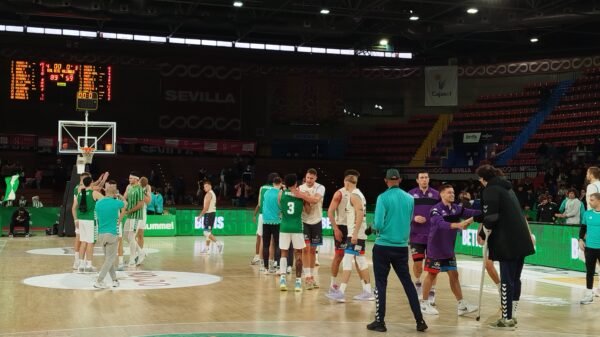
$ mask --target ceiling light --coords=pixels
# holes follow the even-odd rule
[[[412,21],[416,21],[419,20],[419,16],[413,14],[414,15],[412,15],[408,18]]]
[[[478,9],[474,7],[470,8],[468,8],[467,11],[468,14],[474,14],[478,13]]]
[[[234,7],[238,7],[238,8],[243,6],[243,2],[241,1],[234,1],[233,4]]]
[[[320,14],[326,15],[330,13],[330,10],[326,8],[322,8],[324,9],[321,9]]]
[[[389,42],[388,39],[383,38],[383,40],[382,38],[379,42],[379,45],[383,46],[387,46]]]
[[[536,37],[532,37],[530,40],[531,43],[536,43],[540,40]]]

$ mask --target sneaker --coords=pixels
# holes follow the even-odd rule
[[[424,320],[421,320],[417,323],[416,327],[417,331],[424,332],[428,327]]]
[[[433,290],[430,290],[428,299],[431,306],[435,306],[435,290],[431,289]]]
[[[386,332],[387,330],[385,323],[386,322],[378,322],[377,319],[366,326],[368,330],[380,332]]]
[[[292,270],[292,267],[290,266],[288,266],[286,270],[287,275],[288,274],[291,274]]]
[[[339,286],[337,284],[333,284],[328,290],[327,294],[336,293],[334,292],[339,292]]]
[[[12,233],[9,233],[8,237],[11,238],[15,237],[14,236]]]
[[[422,297],[422,283],[418,282],[415,283],[415,288],[417,292],[418,297],[421,301]]]
[[[85,272],[88,273],[93,273],[97,272],[97,268],[93,266],[86,266],[85,268]]]
[[[582,299],[581,298],[580,304],[584,305],[591,304],[593,301],[594,294],[590,291],[586,291],[586,293]]]
[[[459,316],[466,315],[464,314],[471,313],[478,310],[478,306],[476,305],[469,304],[468,302],[464,301],[463,302],[463,303],[458,305],[457,308],[457,312]],[[513,324],[514,326],[514,321]]]
[[[30,238],[30,233],[26,233],[25,236],[25,238]]]
[[[301,278],[296,278],[295,283],[295,290],[296,292],[300,292],[302,291],[302,287]]]
[[[435,308],[430,305],[429,301],[421,300],[420,307],[421,307],[421,311],[423,314],[432,315],[439,315],[439,311]]]
[[[250,264],[253,265],[257,265],[260,261],[260,259],[258,255],[255,255]]]
[[[266,269],[265,268],[263,264],[261,264],[259,268],[259,272],[265,272]]]
[[[124,264],[118,264],[117,269],[117,271],[125,271],[126,268]]]
[[[267,273],[270,274],[274,274],[278,273],[278,270],[274,267],[272,267],[268,269]]]
[[[375,299],[374,295],[372,293],[365,291],[364,291],[359,294],[353,297],[354,300],[361,301],[374,301]]]
[[[508,320],[508,319],[501,318],[495,322],[488,325],[489,328],[502,330],[511,331],[515,330],[515,324],[513,320],[512,319]]]
[[[100,282],[96,281],[95,283],[94,281],[93,287],[99,289],[104,289],[108,288],[106,284],[104,282]]]
[[[80,263],[77,270],[78,273],[84,273],[86,268],[84,263]]]
[[[141,265],[147,256],[147,253],[142,250],[140,254],[136,257],[135,261],[137,266]]]
[[[327,293],[326,296],[327,297],[332,300],[336,301],[340,303],[344,303],[345,301],[345,296],[342,292],[338,290],[338,291],[330,293]]]
[[[285,277],[281,277],[280,280],[279,285],[280,291],[287,291],[286,277],[285,279]]]
[[[320,288],[320,285],[319,285],[314,277],[311,277],[313,288],[316,289]]]
[[[314,287],[314,282],[312,277],[306,277],[305,280],[305,286],[307,290],[312,290]]]
[[[115,288],[116,288],[120,286],[120,282],[118,280],[114,280],[112,284],[112,287]]]
[[[79,266],[79,261],[77,260],[78,261],[74,261],[72,269],[75,270],[77,270]]]

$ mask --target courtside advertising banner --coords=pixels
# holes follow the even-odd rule
[[[442,66],[438,67],[425,67],[425,106],[457,106],[457,86],[458,82],[457,77],[457,66]]]

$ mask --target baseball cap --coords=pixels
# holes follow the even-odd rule
[[[386,177],[385,178],[389,180],[396,180],[400,179],[400,174],[398,170],[396,169],[388,169],[386,173]]]

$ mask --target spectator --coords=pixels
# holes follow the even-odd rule
[[[160,192],[160,189],[156,188],[157,187],[152,187],[152,191],[150,204],[148,204],[148,214],[151,215],[151,214],[162,215],[163,213],[163,197]]]
[[[18,209],[13,212],[9,229],[9,236],[11,239],[14,235],[14,228],[18,226],[24,227],[25,231],[25,237],[29,238],[30,236],[29,229],[30,231],[30,215],[28,211],[23,207],[19,207]]]
[[[540,203],[537,207],[537,216],[536,220],[539,222],[554,223],[556,219],[555,215],[558,211],[558,205],[552,201],[550,197],[543,194],[540,198]]]
[[[241,207],[245,207],[250,195],[250,186],[243,181],[243,180],[234,186],[236,199],[237,206]]]
[[[584,211],[583,204],[580,200],[576,198],[577,191],[574,189],[570,189],[568,192],[567,197],[560,206],[559,213],[555,214],[556,217],[566,219],[566,224],[581,224],[582,208]]]
[[[27,201],[25,197],[25,196],[22,195],[19,200],[19,207],[25,207],[27,203]]]

